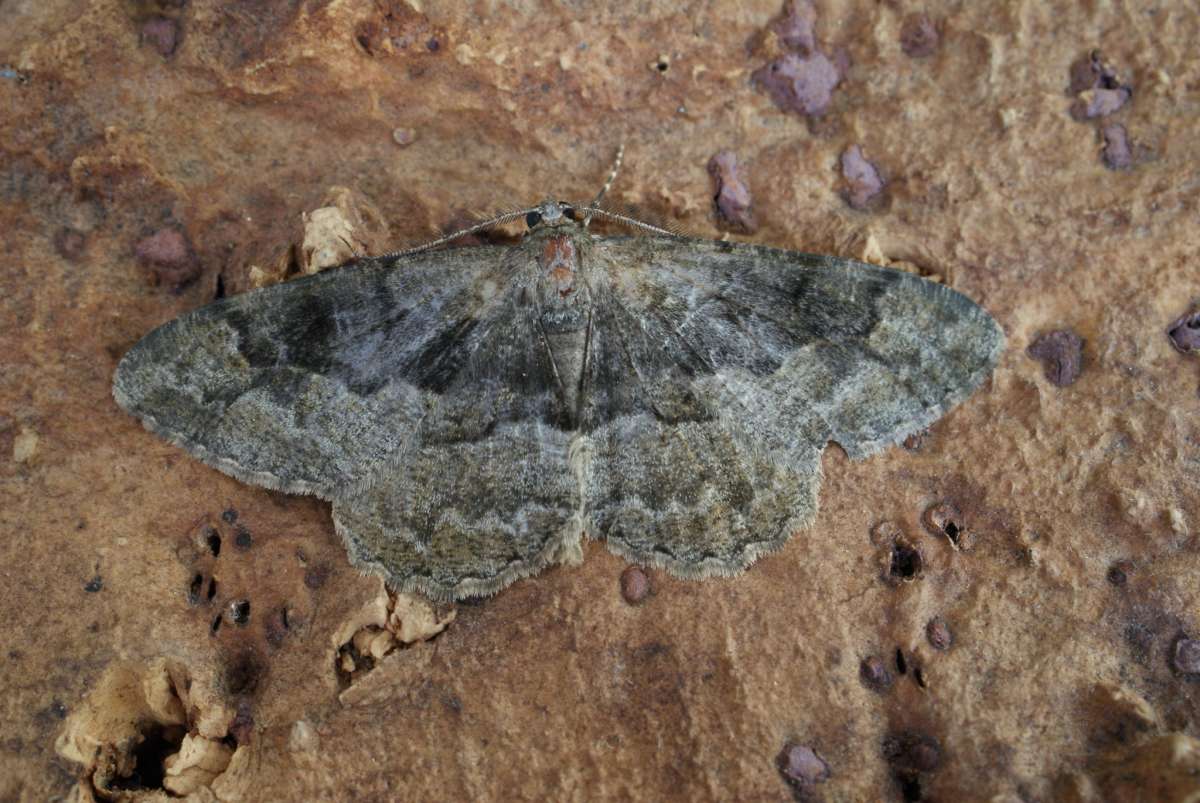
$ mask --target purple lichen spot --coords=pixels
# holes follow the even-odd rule
[[[810,746],[788,742],[777,757],[776,761],[779,771],[787,783],[797,790],[824,782],[830,777],[830,767]]]
[[[176,50],[179,39],[179,27],[176,21],[166,17],[156,16],[149,19],[141,26],[141,41],[151,45],[164,58],[172,55]]]
[[[1039,336],[1027,349],[1027,354],[1043,363],[1045,376],[1051,383],[1059,387],[1069,386],[1077,380],[1081,372],[1084,340],[1070,330],[1056,330]]]
[[[841,192],[842,197],[852,208],[862,211],[872,208],[881,196],[885,183],[875,165],[864,157],[860,147],[856,144],[846,149],[840,157],[841,173],[846,185]]]
[[[816,9],[811,0],[792,0],[786,7],[786,12],[783,17],[773,23],[771,27],[784,46],[792,50],[808,53],[816,50],[815,26],[816,20]]]
[[[1200,641],[1182,636],[1175,640],[1171,650],[1171,664],[1176,671],[1183,674],[1200,674]]]
[[[818,47],[815,34],[816,10],[811,0],[791,0],[786,7],[785,14],[770,26],[782,47],[787,51],[753,73],[752,82],[767,90],[773,102],[782,110],[810,116],[818,116],[826,110],[832,99],[832,93],[844,74],[847,65],[840,63],[843,59],[832,59]]]
[[[914,13],[905,17],[901,25],[899,37],[902,51],[911,58],[924,58],[936,53],[940,43],[940,36],[936,23],[925,13]]]
[[[753,73],[752,80],[767,91],[775,105],[784,111],[791,111],[803,115],[816,116],[824,112],[831,102],[833,90],[841,80],[841,74],[833,61],[818,50],[808,54],[786,53]]]
[[[869,689],[878,693],[882,693],[886,691],[893,685],[894,679],[883,660],[877,656],[869,656],[861,661],[859,674],[861,682]]]
[[[708,161],[707,169],[713,180],[714,188],[714,200],[718,216],[732,228],[745,233],[752,233],[758,228],[751,210],[752,201],[750,191],[741,174],[736,155],[731,150],[721,150]]]
[[[1092,119],[1109,115],[1120,109],[1131,98],[1131,91],[1127,88],[1123,87],[1116,89],[1099,89],[1087,90],[1080,94],[1076,101],[1071,105],[1071,116],[1078,120]]]
[[[151,274],[156,284],[165,285],[177,290],[200,275],[200,267],[183,233],[176,228],[164,228],[138,242],[135,247],[135,254],[139,262],[150,269]]]
[[[1132,96],[1132,88],[1121,83],[1114,69],[1104,61],[1099,51],[1094,51],[1077,61],[1070,67],[1068,94],[1077,96],[1069,112],[1077,121],[1110,115],[1126,104]]]
[[[1178,351],[1185,354],[1200,351],[1200,306],[1195,306],[1187,313],[1174,321],[1167,329],[1167,335],[1173,347]]]
[[[1122,124],[1110,124],[1103,127],[1102,134],[1104,141],[1102,156],[1105,166],[1113,170],[1127,169],[1133,165],[1133,157],[1126,129]]]

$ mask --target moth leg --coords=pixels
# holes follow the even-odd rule
[[[419,592],[440,600],[492,594],[520,578],[535,574],[546,566],[578,555],[582,526],[579,481],[569,461],[567,433],[529,422],[505,425],[481,439],[419,445],[397,459],[376,466],[362,483],[334,498],[335,524],[357,566],[379,572],[397,590]]]

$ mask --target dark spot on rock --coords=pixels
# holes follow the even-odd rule
[[[903,778],[937,770],[942,763],[942,753],[939,742],[932,736],[912,730],[885,735],[882,745],[883,756],[897,776]]]
[[[251,532],[243,526],[240,525],[236,528],[234,541],[235,547],[240,550],[244,551],[250,548],[253,541]]]
[[[930,434],[930,429],[924,429],[920,431],[909,435],[904,440],[902,444],[905,449],[912,452],[919,451],[923,446],[926,439]]]
[[[56,252],[62,257],[70,261],[76,261],[83,255],[86,244],[86,238],[83,233],[71,228],[63,227],[55,235],[53,241]]]
[[[1129,169],[1133,164],[1133,156],[1126,129],[1122,124],[1111,124],[1103,127],[1101,132],[1104,142],[1102,157],[1105,166],[1113,170]]]
[[[640,603],[650,594],[651,588],[649,577],[639,566],[629,566],[621,574],[619,583],[622,596],[627,603],[632,604]]]
[[[452,714],[456,715],[461,714],[463,707],[462,700],[456,695],[452,693],[446,693],[441,696],[441,701],[445,710]]]
[[[206,546],[213,557],[219,557],[222,540],[218,531],[214,528],[210,526],[206,526],[203,531],[203,535]]]
[[[184,234],[176,228],[164,228],[138,242],[134,250],[138,262],[149,269],[154,283],[177,291],[200,275],[200,266]]]
[[[864,157],[860,147],[856,144],[847,148],[840,157],[840,167],[844,185],[839,193],[848,205],[859,211],[866,211],[876,208],[882,197],[885,183],[875,165]]]
[[[1038,336],[1026,350],[1029,356],[1042,362],[1046,379],[1058,387],[1064,387],[1073,384],[1081,374],[1083,362],[1083,347],[1085,341],[1073,332],[1068,330],[1055,330]]]
[[[202,573],[196,573],[193,577],[189,585],[187,598],[190,605],[200,605],[203,587],[204,577]]]
[[[1167,329],[1167,335],[1173,347],[1181,353],[1187,354],[1200,350],[1200,306],[1196,306],[1170,324]]]
[[[141,27],[140,38],[143,43],[151,45],[164,58],[171,56],[177,48],[180,37],[179,24],[175,19],[159,16],[155,16],[145,21]]]
[[[330,567],[325,564],[320,564],[322,565],[310,567],[305,571],[304,578],[304,585],[310,589],[315,590],[320,588],[324,585],[331,573]]]
[[[373,57],[386,57],[394,54],[419,48],[431,53],[441,50],[444,33],[432,27],[424,14],[408,5],[394,0],[365,5],[374,7],[374,12],[370,18],[360,20],[355,26],[354,39],[364,52]]]
[[[911,581],[919,578],[923,567],[923,559],[920,552],[900,538],[894,544],[891,551],[891,556],[888,574],[890,580],[897,583]]]
[[[940,43],[940,36],[937,25],[926,13],[913,13],[906,16],[901,25],[899,37],[902,51],[911,58],[922,58],[930,56],[936,52]]]
[[[1193,675],[1200,674],[1200,641],[1181,635],[1172,644],[1170,652],[1170,659],[1171,667],[1178,673]]]
[[[180,726],[172,725],[164,726],[147,723],[148,730],[141,732],[142,739],[132,750],[133,766],[128,775],[114,778],[110,786],[113,790],[140,790],[161,789],[165,776],[165,759],[180,750],[186,730]]]
[[[99,574],[95,574],[84,586],[85,593],[96,593],[102,590],[103,586],[103,582],[102,578]]]
[[[222,512],[221,517],[223,521],[229,524],[232,524],[236,522],[238,518],[238,512],[233,508],[229,508]]]
[[[1128,581],[1128,575],[1132,568],[1132,564],[1128,561],[1118,561],[1110,566],[1106,574],[1107,581],[1112,585],[1118,587],[1124,587]]]
[[[1074,95],[1087,90],[1099,88],[1106,89],[1116,89],[1122,87],[1114,68],[1104,60],[1102,54],[1097,49],[1092,51],[1073,62],[1069,69],[1069,81],[1068,94]]]
[[[254,720],[251,701],[243,699],[238,702],[235,716],[229,727],[228,734],[235,741],[236,745],[248,744],[251,740],[254,727]],[[247,691],[253,691],[252,687]]]
[[[63,720],[67,715],[68,711],[65,705],[60,701],[55,699],[47,706],[37,711],[34,715],[34,719],[41,727],[52,727]]]
[[[375,41],[379,34],[378,26],[374,22],[365,20],[356,25],[355,36],[355,41],[368,56],[375,56]]]
[[[861,661],[859,674],[862,682],[869,690],[881,693],[889,689],[895,680],[885,663],[879,656],[868,656]]]
[[[268,617],[265,623],[265,636],[266,640],[271,647],[278,648],[282,643],[287,634],[288,629],[287,614],[286,606],[279,611],[277,615]]]
[[[902,676],[907,674],[908,669],[906,660],[903,652],[901,648],[897,646],[895,654],[895,664],[897,673]]]
[[[217,582],[215,578],[210,578],[206,595],[207,601],[210,602],[215,598],[217,591]]]
[[[787,742],[777,757],[776,762],[778,770],[786,782],[798,791],[802,791],[807,787],[825,782],[831,775],[830,769],[826,761],[819,756],[811,746]]]
[[[242,599],[229,602],[229,616],[232,622],[240,626],[244,626],[249,622],[250,616],[250,602],[247,600]]]
[[[250,694],[257,688],[265,667],[254,650],[245,650],[238,653],[225,665],[222,680],[224,685],[228,692],[234,695]]]
[[[924,689],[928,688],[924,677],[922,668],[918,666],[913,669],[913,678],[919,688]]]
[[[833,91],[841,81],[841,73],[837,65],[822,52],[814,51],[806,56],[788,52],[752,73],[752,81],[766,91],[775,105],[783,111],[809,116],[816,116],[825,112],[832,100]]]
[[[750,191],[741,174],[736,155],[731,150],[721,150],[708,161],[707,170],[713,181],[714,202],[719,218],[732,228],[744,233],[752,233],[758,228],[751,210],[752,201]]]
[[[897,523],[891,520],[885,519],[875,524],[872,528],[870,534],[870,540],[876,546],[883,548],[889,548],[896,543],[897,540],[903,538],[903,532]]]
[[[218,613],[211,622],[210,628],[210,632],[213,636],[217,634],[221,626],[223,618],[223,613]]]
[[[942,501],[932,505],[923,513],[922,518],[923,523],[932,534],[947,538],[956,549],[966,549],[970,545],[966,528],[962,515],[958,509],[951,503]]]
[[[939,651],[946,651],[953,645],[953,635],[947,623],[940,617],[935,617],[928,622],[926,628],[926,636],[929,643],[933,648]]]

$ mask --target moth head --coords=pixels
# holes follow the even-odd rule
[[[569,204],[553,200],[548,200],[526,213],[526,221],[528,228],[532,230],[539,226],[560,226],[576,219],[574,207]]]

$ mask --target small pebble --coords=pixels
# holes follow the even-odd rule
[[[650,582],[648,576],[640,567],[630,566],[623,571],[620,577],[620,589],[623,597],[627,603],[634,604],[642,602],[650,593]]]
[[[926,629],[926,634],[929,644],[935,649],[941,651],[946,651],[952,646],[953,640],[952,632],[946,622],[938,616],[928,622]]]
[[[810,746],[788,742],[784,747],[777,759],[779,770],[788,783],[796,787],[806,786],[825,782],[830,776],[830,767]]]

